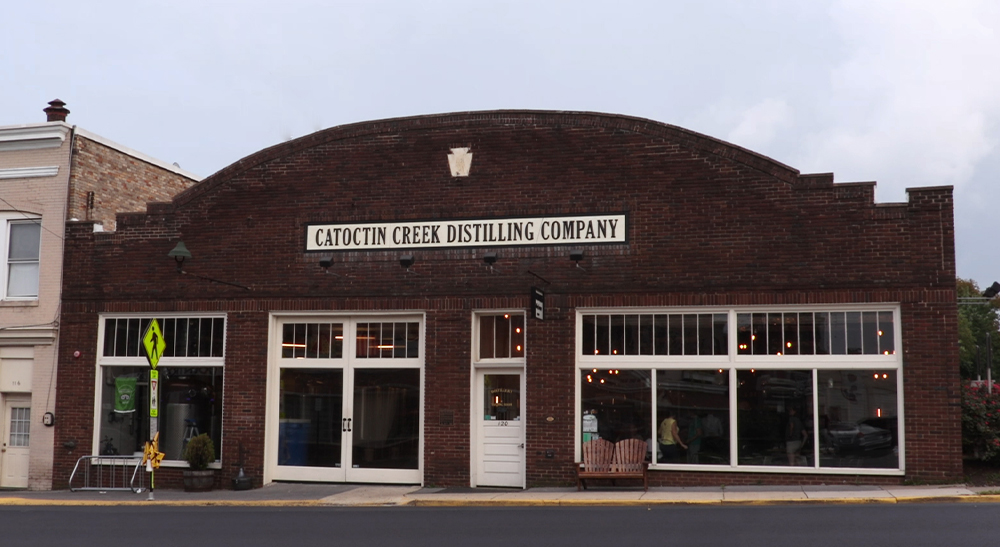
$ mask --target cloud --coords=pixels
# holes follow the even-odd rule
[[[726,140],[752,150],[756,150],[767,147],[779,132],[788,128],[792,121],[792,110],[784,100],[768,98],[754,105],[743,112],[736,127],[728,133]]]
[[[828,170],[836,166],[838,180],[878,180],[880,190],[888,190],[894,200],[901,198],[904,187],[930,185],[966,185],[975,174],[977,166],[997,150],[1000,134],[1000,35],[987,23],[1000,21],[1000,5],[988,1],[922,2],[866,2],[843,0],[831,8],[832,19],[842,35],[848,55],[829,72],[829,125],[806,138],[800,163],[806,170]]]

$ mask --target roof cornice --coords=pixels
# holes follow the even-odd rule
[[[60,147],[72,130],[72,125],[60,122],[49,122],[51,123],[34,124],[15,126],[0,127],[0,151],[29,150],[33,149],[56,148]]]

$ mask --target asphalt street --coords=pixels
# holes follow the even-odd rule
[[[1000,536],[1000,504],[951,504],[849,504],[827,505],[589,507],[202,507],[146,506],[91,507],[17,506],[0,507],[3,545],[53,546],[80,545],[200,545],[246,547],[271,545],[424,546],[475,545],[479,547],[522,545],[559,546],[658,545],[712,546],[723,545],[782,547],[879,545],[912,547],[949,545],[994,546]]]

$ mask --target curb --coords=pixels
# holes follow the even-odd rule
[[[992,504],[1000,503],[1000,494],[991,495],[899,497],[837,498],[730,500],[670,500],[574,499],[444,499],[438,500],[427,498],[401,499],[397,502],[342,502],[318,500],[151,500],[80,500],[34,499],[12,497],[0,498],[0,507],[8,506],[121,507],[119,506],[226,507],[414,507],[574,507],[595,506],[618,507],[661,506],[763,506],[786,505],[854,505],[879,504],[969,503]]]
[[[319,507],[328,505],[318,500],[269,500],[251,501],[229,500],[118,500],[111,501],[95,500],[39,500],[20,498],[0,498],[0,506],[155,506],[198,506],[205,507],[209,506],[256,507]]]

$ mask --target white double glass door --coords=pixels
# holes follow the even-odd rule
[[[525,438],[523,396],[523,372],[519,370],[481,370],[477,372],[475,405],[473,411],[473,416],[477,423],[477,464],[476,485],[523,488],[525,481]]]
[[[272,375],[276,376],[277,413],[273,425],[270,453],[272,477],[277,480],[310,480],[332,482],[420,483],[420,390],[421,378],[419,338],[420,321],[394,319],[390,320],[346,319],[318,321],[311,319],[281,323],[281,356]]]

